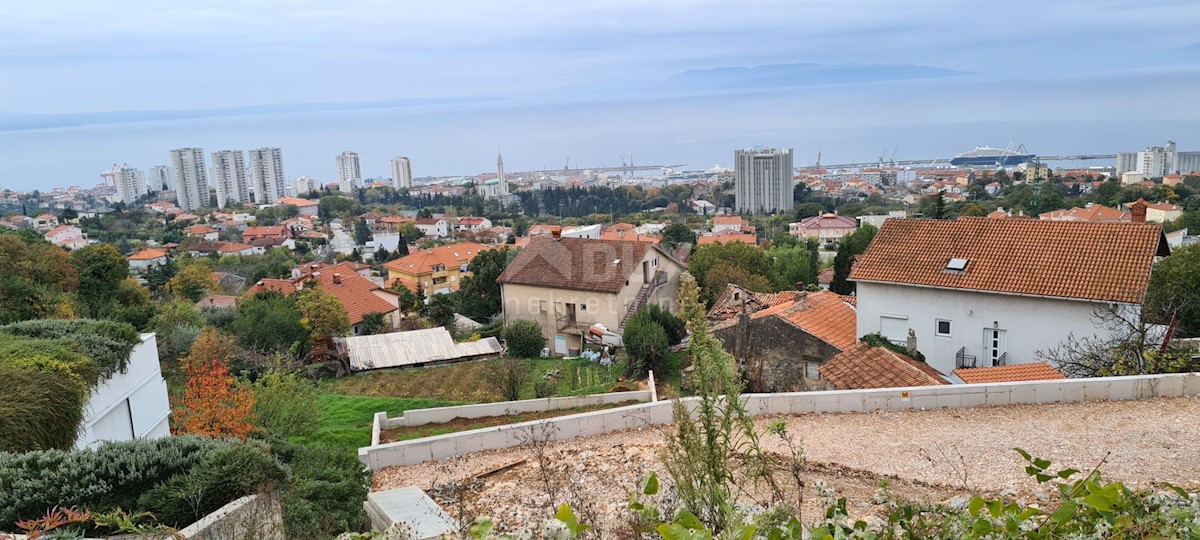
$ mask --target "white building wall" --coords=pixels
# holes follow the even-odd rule
[[[408,157],[402,156],[396,156],[391,162],[392,179],[394,188],[398,190],[412,187],[412,180],[411,163]]]
[[[338,172],[338,185],[341,192],[349,193],[354,191],[358,187],[362,177],[360,167],[359,155],[354,152],[347,151],[338,155],[336,159]]]
[[[223,208],[249,201],[246,178],[245,163],[245,154],[239,150],[223,150],[212,153],[213,182],[215,183],[218,208]]]
[[[266,204],[286,195],[286,183],[283,166],[281,148],[262,148],[250,150],[250,178],[257,204]]]
[[[129,440],[133,438],[156,438],[170,436],[168,421],[170,410],[166,385],[160,370],[155,333],[141,335],[142,342],[133,349],[126,372],[115,374],[104,383],[92,389],[90,397],[84,411],[83,431],[76,443],[77,448],[93,447],[105,440]]]
[[[987,356],[984,345],[984,329],[997,328],[1005,330],[1005,349],[1008,365],[1044,361],[1037,353],[1064,342],[1071,333],[1077,336],[1108,335],[1108,331],[1096,327],[1093,321],[1094,310],[1106,306],[1100,303],[884,284],[858,282],[857,287],[857,336],[880,332],[882,315],[907,317],[908,327],[914,331],[918,348],[930,365],[944,374],[950,374],[955,368],[955,357],[960,348],[966,347],[966,354],[976,356],[982,367]],[[937,320],[948,320],[951,324],[950,337],[935,336]]]
[[[183,148],[171,150],[170,155],[175,179],[174,184],[179,208],[188,212],[209,205],[209,185],[203,152],[203,148]]]

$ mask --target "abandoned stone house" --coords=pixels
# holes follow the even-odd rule
[[[778,293],[755,293],[730,285],[709,311],[710,331],[723,342],[725,349],[736,357],[746,374],[748,392],[779,392],[826,389],[828,385],[818,370],[819,366],[855,344],[856,316],[852,298],[825,291],[817,292],[790,291]]]

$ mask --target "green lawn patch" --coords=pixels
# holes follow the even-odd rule
[[[291,438],[293,443],[308,445],[320,443],[327,443],[354,451],[370,444],[371,423],[375,413],[385,411],[391,416],[398,416],[406,410],[457,405],[461,403],[451,401],[432,399],[356,396],[327,393],[318,396],[317,401],[321,416],[318,430],[311,435]]]

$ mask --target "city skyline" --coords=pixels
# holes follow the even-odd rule
[[[141,0],[125,0],[100,6],[77,2],[55,11],[34,3],[0,7],[0,78],[27,83],[0,86],[0,185],[20,190],[88,183],[115,161],[149,169],[165,147],[258,148],[264,143],[289,149],[288,170],[330,182],[337,176],[330,155],[349,147],[362,154],[363,177],[384,177],[398,151],[420,165],[416,177],[462,175],[491,170],[491,150],[506,148],[511,170],[554,169],[567,159],[582,166],[618,166],[623,155],[643,156],[639,161],[731,166],[729,149],[757,145],[796,148],[796,165],[814,161],[818,151],[830,161],[867,161],[898,147],[898,157],[943,157],[981,145],[1023,143],[1035,154],[1133,151],[1169,137],[1190,148],[1186,134],[1200,132],[1200,112],[1186,106],[1200,82],[1200,44],[1192,33],[1200,7],[1186,2],[1014,2],[1005,11],[1031,15],[1019,24],[978,25],[996,12],[995,6],[914,2],[900,8],[880,0],[801,2],[763,0],[753,5],[705,1],[528,3],[467,1],[413,7],[352,0],[330,7],[314,0],[223,2],[192,8],[168,8]],[[354,72],[359,85],[318,75]],[[228,76],[196,79],[187,75],[216,69]],[[746,17],[748,8],[771,17]],[[401,21],[410,32],[391,32]]]

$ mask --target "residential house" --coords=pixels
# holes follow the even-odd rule
[[[310,217],[317,216],[319,207],[319,200],[294,197],[282,197],[272,202],[278,205],[290,205],[298,207],[299,215]]]
[[[218,241],[219,231],[211,226],[200,224],[185,227],[184,231],[188,236],[197,237],[207,241]]]
[[[34,220],[28,216],[20,215],[15,215],[5,219],[4,222],[9,229],[20,230],[31,228]]]
[[[688,202],[691,209],[696,213],[702,215],[707,215],[715,213],[716,209],[716,206],[707,200],[697,199],[693,199]]]
[[[595,240],[541,236],[532,239],[508,266],[497,280],[500,284],[505,322],[523,319],[535,321],[542,326],[550,354],[561,356],[578,354],[591,327],[597,323],[619,335],[627,318],[643,305],[654,303],[675,311],[680,276],[687,269],[655,244],[637,241]]]
[[[406,224],[416,222],[413,218],[402,216],[384,216],[379,219],[377,223],[379,229],[388,232],[399,232],[402,227]]]
[[[154,265],[161,265],[167,262],[168,255],[166,251],[160,249],[148,248],[133,254],[128,257],[129,265],[131,269],[139,271],[144,271]]]
[[[927,364],[914,359],[907,355],[893,351],[885,347],[877,347],[860,341],[817,368],[826,383],[828,389],[842,390],[928,386],[952,384],[943,375]]]
[[[889,219],[904,219],[910,217],[908,212],[903,210],[898,210],[894,211],[891,211],[886,214],[874,215],[865,215],[857,216],[858,226],[871,225],[877,228],[882,226],[883,222]]]
[[[568,238],[600,239],[602,232],[602,226],[597,223],[592,225],[569,227],[564,227],[561,231],[561,237]]]
[[[227,308],[232,309],[236,307],[237,296],[229,295],[208,295],[195,303],[195,309],[210,308]]]
[[[248,244],[252,244],[257,240],[265,238],[269,238],[283,240],[290,239],[292,236],[289,228],[281,225],[275,226],[263,226],[247,227],[242,233],[242,242]]]
[[[323,292],[338,298],[347,312],[351,327],[351,335],[359,335],[362,331],[363,317],[370,313],[382,313],[390,326],[394,328],[399,318],[399,295],[395,292],[382,288],[375,282],[359,274],[353,263],[341,263],[320,268],[289,279],[262,279],[245,292],[244,297],[249,297],[266,290],[271,290],[287,295],[303,290],[311,282],[315,282]]]
[[[449,222],[444,218],[419,218],[414,221],[416,226],[426,237],[433,238],[445,238],[449,237]]]
[[[398,282],[413,292],[423,291],[426,296],[451,292],[457,290],[463,277],[469,274],[467,267],[471,260],[481,252],[490,249],[488,246],[470,242],[462,242],[422,250],[415,250],[408,255],[388,262],[384,266],[388,272],[387,283],[390,288]]]
[[[165,214],[178,209],[174,203],[168,202],[162,201],[164,202],[157,202],[151,203],[146,205],[150,210],[156,213]]]
[[[490,229],[494,226],[488,218],[482,217],[463,217],[458,219],[457,231],[478,231]]]
[[[741,233],[727,229],[719,233],[706,233],[697,237],[697,245],[713,244],[742,243],[757,245],[757,236],[752,233]]]
[[[1149,203],[1141,199],[1137,201],[1123,204],[1123,207],[1131,210],[1132,206],[1140,202],[1146,206],[1146,220],[1150,222],[1164,223],[1176,220],[1182,216],[1183,210],[1182,206],[1166,203]]]
[[[1096,316],[1112,309],[1139,311],[1155,257],[1169,255],[1169,249],[1159,224],[960,217],[955,220],[888,220],[850,273],[850,279],[857,282],[858,336],[877,333],[896,343],[914,342],[929,364],[945,375],[959,368],[1018,364],[1039,361],[1045,351],[1072,336],[1112,336],[1109,326],[1097,325]]]
[[[446,328],[439,326],[434,328],[397,332],[366,336],[349,337],[335,340],[339,352],[344,355],[351,371],[436,365],[497,357],[504,351],[496,337],[487,337],[476,341],[455,342],[454,337]]]
[[[745,220],[740,216],[732,215],[734,216],[715,216],[712,221],[711,233],[718,234],[727,231],[738,233],[749,232],[754,232],[754,228]]]
[[[199,242],[184,248],[184,252],[193,257],[206,256],[213,253],[220,255],[260,255],[266,252],[263,248],[240,243],[230,242]]]
[[[1088,203],[1084,208],[1077,207],[1064,210],[1057,210],[1040,214],[1039,218],[1043,220],[1102,222],[1108,223],[1115,222],[1129,222],[1132,218],[1130,213],[1095,203]]]
[[[818,216],[813,216],[794,223],[789,223],[789,233],[800,239],[815,238],[821,245],[834,245],[843,238],[853,233],[859,227],[857,222],[853,217],[841,216],[834,213],[826,213]]]
[[[709,314],[710,319],[723,319],[710,326],[709,331],[723,341],[723,347],[736,358],[749,380],[749,390],[757,392],[781,392],[825,389],[826,383],[818,371],[819,366],[856,343],[856,317],[852,298],[826,291],[812,292],[754,293],[730,284]]]
[[[59,226],[60,224],[56,215],[45,213],[34,218],[32,223],[35,230],[42,231],[53,229]]]
[[[1185,177],[1181,174],[1169,174],[1163,176],[1162,181],[1163,185],[1170,187],[1177,186],[1183,183]]]
[[[562,227],[557,225],[535,224],[528,229],[527,234],[530,237],[545,235],[551,235],[560,234],[562,230]]]
[[[82,230],[77,227],[70,225],[59,225],[48,231],[43,236],[46,240],[60,247],[70,250],[78,249],[89,244]]]

